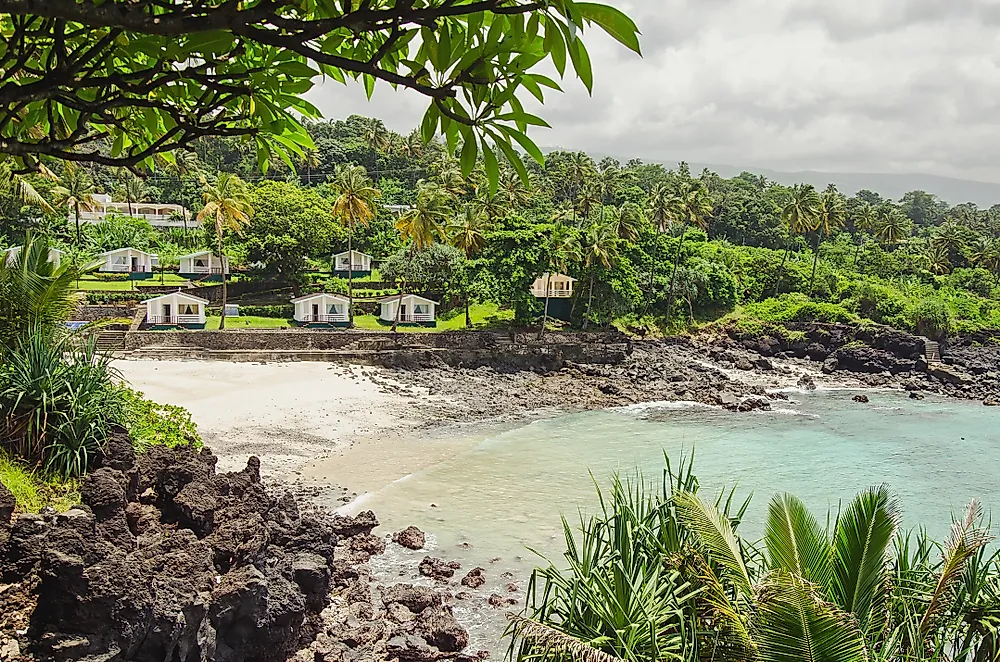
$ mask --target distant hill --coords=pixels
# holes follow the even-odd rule
[[[786,172],[756,167],[740,167],[728,165],[689,163],[692,173],[699,174],[705,167],[728,179],[745,171],[752,172],[784,185],[803,183],[811,184],[822,189],[832,182],[843,194],[852,195],[863,189],[873,190],[886,198],[898,201],[905,193],[915,190],[922,190],[936,195],[951,206],[965,202],[973,202],[981,208],[988,208],[995,204],[1000,204],[1000,183],[984,182],[923,174],[847,173],[832,173],[816,171]],[[596,160],[610,155],[625,163],[630,157],[590,152]],[[642,159],[650,163],[662,163],[669,168],[676,167],[677,161]],[[566,148],[542,148],[546,152]]]

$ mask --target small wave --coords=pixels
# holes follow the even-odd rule
[[[714,406],[694,401],[654,401],[652,402],[639,403],[610,408],[610,411],[627,412],[644,412],[652,410],[685,410],[700,409],[713,410],[718,408]]]
[[[819,415],[789,408],[772,408],[770,411],[761,411],[762,414],[774,414],[788,416],[797,416],[815,419],[821,419]]]

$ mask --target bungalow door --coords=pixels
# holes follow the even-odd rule
[[[320,309],[318,304],[312,304],[312,321],[319,321]]]
[[[171,304],[164,303],[162,307],[163,317],[165,323],[171,323],[172,312],[172,308]]]
[[[131,272],[139,272],[138,258],[133,256],[131,259]]]
[[[407,308],[406,304],[401,304],[400,309],[400,314],[399,319],[402,321],[406,321],[407,315]]]

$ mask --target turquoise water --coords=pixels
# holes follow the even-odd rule
[[[497,565],[521,574],[539,560],[524,548],[529,547],[555,559],[564,548],[559,514],[576,521],[579,509],[592,510],[597,503],[590,471],[602,485],[615,470],[641,469],[648,478],[659,479],[665,451],[674,459],[695,449],[695,469],[703,488],[713,492],[736,484],[739,497],[754,493],[743,534],[758,536],[768,500],[775,492],[790,491],[802,498],[822,522],[827,511],[865,487],[887,481],[899,496],[904,507],[904,526],[923,524],[938,539],[946,535],[953,513],[960,512],[971,498],[980,498],[987,510],[1000,506],[1000,410],[978,404],[938,399],[911,400],[896,392],[869,392],[870,405],[850,401],[856,391],[790,392],[791,402],[778,404],[779,411],[737,414],[685,403],[654,405],[581,413],[542,420],[488,437],[472,449],[366,497],[356,507],[373,508],[389,531],[414,522],[432,534],[442,555],[474,563],[501,556]]]

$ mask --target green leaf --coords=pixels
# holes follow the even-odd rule
[[[757,592],[757,607],[751,627],[752,636],[757,645],[759,661],[764,662],[867,662],[867,652],[864,639],[851,616],[821,598],[810,585],[798,576],[782,571],[777,571],[769,575]]]
[[[744,593],[749,594],[751,590],[751,581],[744,561],[742,549],[736,537],[729,519],[715,506],[704,501],[692,492],[679,492],[673,496],[679,519],[696,533],[709,556],[725,568],[729,577]]]
[[[593,83],[593,73],[589,55],[585,46],[580,38],[568,43],[568,48],[575,70],[588,91],[592,93]]]
[[[502,125],[497,126],[508,136],[512,138],[540,165],[544,165],[544,157],[537,145],[526,135],[510,127]]]
[[[641,56],[640,42],[638,38],[639,30],[635,23],[629,17],[619,10],[611,6],[596,3],[584,2],[576,2],[575,6],[580,10],[582,17],[597,24],[607,33],[620,43]]]
[[[840,607],[856,616],[863,630],[868,631],[869,626],[881,621],[888,597],[886,588],[889,569],[887,556],[897,529],[900,515],[899,503],[886,484],[860,492],[840,516],[836,524],[833,543],[833,581],[831,587],[831,597]]]
[[[495,196],[498,190],[499,182],[499,166],[496,155],[486,142],[483,140],[482,149],[484,162],[484,166],[488,180],[490,196]]]
[[[435,104],[430,105],[423,118],[421,125],[421,136],[424,143],[430,143],[436,132],[440,117],[440,113]]]
[[[305,63],[297,60],[284,61],[277,66],[278,71],[290,77],[297,78],[305,78],[310,79],[320,73],[313,69]]]
[[[560,76],[564,76],[566,68],[566,44],[559,26],[555,20],[550,17],[545,17],[545,35],[543,43],[544,50],[550,54],[554,65]]]
[[[495,134],[491,134],[494,139],[495,144],[503,153],[507,160],[515,169],[525,186],[530,185],[530,178],[527,170],[521,158],[504,137]]]
[[[374,89],[375,83],[375,78],[368,74],[363,74],[363,82],[366,94],[369,101],[371,100]]]
[[[788,493],[775,495],[769,505],[764,538],[772,571],[782,569],[820,586],[825,590],[829,587],[832,575],[831,558],[832,550],[826,535],[810,512],[798,498]]]
[[[474,132],[470,131],[465,132],[464,139],[464,143],[462,148],[460,157],[461,169],[463,176],[468,177],[472,172],[475,167],[476,159],[478,151]]]

